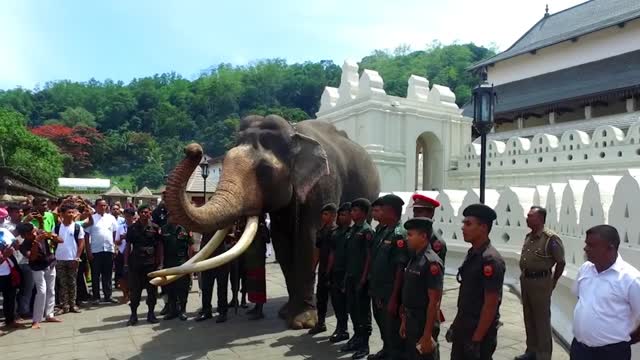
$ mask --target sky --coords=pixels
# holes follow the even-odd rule
[[[174,71],[189,79],[197,77],[201,71],[223,62],[241,65],[266,58],[285,58],[289,63],[308,61],[331,60],[340,65],[346,59],[358,60],[377,49],[393,49],[402,44],[410,45],[413,50],[422,50],[435,40],[444,44],[473,42],[478,45],[495,46],[500,50],[507,49],[544,15],[546,3],[552,14],[583,2],[583,0],[260,0],[121,0],[97,1],[74,0],[0,0],[0,89],[41,87],[48,81],[68,79],[78,81],[113,79],[127,83],[134,78]]]

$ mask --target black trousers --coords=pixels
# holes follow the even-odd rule
[[[247,280],[246,271],[245,256],[241,256],[229,264],[226,271],[231,281],[232,294],[232,298],[237,298],[239,291],[243,294],[247,294],[247,288],[246,284]]]
[[[76,302],[78,306],[80,302],[89,301],[89,294],[86,280],[85,275],[86,270],[87,272],[87,261],[86,256],[81,257],[82,261],[79,263],[77,276],[76,297]]]
[[[466,324],[459,323],[461,324],[455,324],[453,336],[451,356],[451,360],[491,360],[497,346],[497,329],[494,325],[488,330],[484,338],[480,344],[480,358],[475,358],[469,351],[470,344],[472,343],[472,339],[473,333],[477,324],[474,322],[470,322]]]
[[[327,312],[329,296],[330,288],[328,275],[323,272],[318,274],[318,281],[316,289],[316,305],[317,309],[318,321],[320,324],[324,324]]]
[[[111,299],[112,293],[113,258],[113,252],[98,252],[93,254],[93,260],[91,263],[92,285],[93,300],[100,300],[100,286],[102,285],[105,300]]]
[[[599,347],[590,347],[574,339],[572,342],[570,350],[570,360],[631,360],[631,346],[629,342],[621,342],[614,344],[607,345]]]
[[[426,309],[411,309],[405,308],[406,320],[406,327],[405,358],[408,360],[439,360],[439,347],[437,343],[437,337],[439,333],[439,326],[435,325],[432,331],[432,337],[436,342],[436,346],[435,351],[429,354],[420,354],[415,347],[422,337],[426,321]]]
[[[130,267],[128,274],[129,278],[130,306],[134,310],[139,306],[143,289],[145,289],[147,294],[146,303],[150,309],[156,305],[157,299],[157,286],[150,284],[150,279],[147,274],[155,270],[155,266],[151,265],[152,266],[138,266]]]
[[[202,313],[212,313],[212,304],[211,306],[214,285],[217,281],[217,296],[218,300],[217,307],[218,314],[226,314],[228,309],[228,293],[229,271],[229,267],[226,265],[215,269],[205,271],[201,273],[202,279]]]
[[[374,317],[379,328],[383,342],[383,350],[387,357],[394,359],[402,359],[405,347],[403,339],[399,337],[400,318],[391,314],[387,311],[388,302],[381,299],[372,298],[372,304]]]
[[[348,316],[346,294],[343,287],[344,277],[344,273],[333,273],[333,280],[331,286],[331,301],[337,321],[337,330],[343,331],[347,331]]]
[[[11,278],[10,274],[5,276],[0,276],[0,292],[2,292],[3,300],[3,310],[5,321],[7,325],[14,323],[15,319],[15,311],[16,289],[11,284]]]
[[[191,277],[189,274],[180,278],[174,282],[164,286],[166,292],[168,297],[168,301],[169,311],[174,312],[185,312],[186,310],[187,301]]]
[[[368,339],[372,332],[371,317],[371,300],[368,293],[368,289],[366,285],[362,288],[358,289],[358,284],[356,280],[351,278],[347,278],[346,283],[346,293],[349,311],[353,324],[355,335],[367,338]]]

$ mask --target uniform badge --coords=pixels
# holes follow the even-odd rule
[[[440,269],[438,265],[436,264],[431,264],[430,267],[430,271],[432,275],[438,275],[440,273]]]
[[[485,277],[489,277],[493,276],[494,272],[494,268],[493,265],[489,264],[483,266],[483,274]]]
[[[442,248],[442,243],[440,241],[436,241],[434,242],[432,247],[434,251],[439,252]]]
[[[397,240],[396,244],[398,248],[404,248],[405,244],[404,245],[404,240]]]
[[[383,242],[386,244],[391,244],[391,240],[384,240]]]

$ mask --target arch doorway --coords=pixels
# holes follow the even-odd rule
[[[415,171],[416,176],[415,181],[415,190],[442,190],[444,178],[443,149],[442,144],[437,136],[431,132],[423,132],[416,140]]]

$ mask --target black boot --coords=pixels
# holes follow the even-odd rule
[[[369,346],[368,340],[368,336],[362,338],[356,351],[352,356],[352,359],[356,360],[366,358],[370,351]]]
[[[179,304],[178,317],[181,321],[185,321],[189,318],[188,317],[186,314],[186,303]]]
[[[319,321],[315,326],[308,331],[309,336],[310,335],[314,335],[319,333],[324,332],[327,330],[324,321]]]
[[[226,312],[222,312],[221,314],[220,312],[216,319],[216,323],[223,323],[227,321],[227,314]]]
[[[127,326],[132,326],[136,325],[138,321],[137,312],[137,308],[131,307],[131,314],[129,319],[127,323]]]
[[[355,334],[346,344],[341,347],[339,351],[342,352],[353,352],[357,350],[360,345],[361,341],[361,337],[357,334]]]
[[[177,306],[171,304],[167,306],[168,308],[165,314],[164,315],[164,320],[170,320],[174,319],[178,317],[179,313]],[[162,311],[161,314],[162,316]]]
[[[263,311],[263,304],[256,304],[255,307],[255,312],[253,312],[249,318],[249,320],[259,320],[264,318],[265,317]]]
[[[195,321],[199,322],[210,319],[212,318],[212,314],[211,310],[206,310],[202,309],[198,314],[195,319]]]
[[[147,317],[147,322],[151,324],[155,324],[159,322],[155,315],[153,306],[149,306]]]
[[[381,350],[378,353],[371,355],[370,354],[367,358],[367,360],[381,360],[386,359],[386,354],[384,350],[385,349]]]
[[[170,308],[169,304],[165,302],[164,306],[160,312],[160,316],[161,315],[163,316],[168,314],[170,310]]]
[[[240,307],[244,309],[248,308],[247,302],[246,299],[246,293],[242,293],[242,298],[241,302]]]
[[[514,360],[535,360],[536,358],[535,353],[531,352],[526,352],[523,354],[515,357]]]
[[[336,329],[334,333],[330,336],[329,341],[332,343],[336,343],[344,341],[349,339],[349,334],[346,330],[340,329]]]

